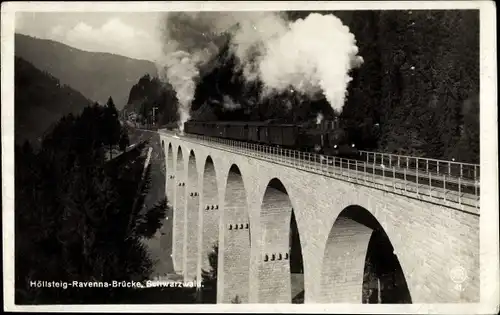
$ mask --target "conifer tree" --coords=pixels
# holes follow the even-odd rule
[[[88,106],[78,117],[64,117],[45,138],[40,149],[35,152],[29,143],[16,147],[15,174],[16,178],[15,223],[16,238],[15,247],[16,303],[104,303],[110,301],[128,301],[135,292],[122,289],[98,289],[94,290],[74,288],[70,290],[57,289],[49,290],[31,286],[31,280],[44,281],[142,281],[149,278],[153,263],[141,238],[151,236],[162,225],[168,201],[163,200],[150,209],[144,209],[144,196],[149,188],[149,184],[141,185],[141,181],[149,182],[149,172],[143,179],[144,157],[140,154],[146,144],[140,145],[119,161],[104,162],[99,152],[102,145],[100,129],[104,127],[103,106]],[[133,200],[138,200],[132,210]],[[131,221],[133,228],[128,228]]]

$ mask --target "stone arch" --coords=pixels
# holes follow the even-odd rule
[[[174,247],[174,269],[179,273],[183,273],[185,254],[184,250],[185,218],[185,210],[186,206],[185,201],[185,195],[186,189],[185,182],[186,178],[184,167],[184,161],[181,146],[179,146],[177,152],[175,180],[176,191],[175,192],[175,208],[174,212],[175,232],[176,237]]]
[[[211,157],[207,156],[204,166],[202,204],[201,208],[202,232],[200,256],[201,254],[200,270],[210,271],[211,268],[208,256],[211,253],[219,246],[219,223],[220,217],[219,210],[221,206],[219,202],[217,180],[215,167]]]
[[[321,303],[411,303],[411,298],[404,274],[388,236],[376,218],[366,209],[357,205],[347,207],[339,214],[330,231],[326,244],[323,259],[321,275]]]
[[[165,148],[165,144],[163,139],[161,142],[162,149],[163,148],[164,149]]]
[[[187,174],[186,193],[187,202],[186,203],[184,227],[184,252],[185,276],[188,280],[195,279],[197,272],[196,268],[197,266],[197,258],[198,222],[199,202],[200,194],[198,184],[198,173],[196,163],[196,157],[194,152],[192,149],[189,154]]]
[[[222,303],[229,303],[237,297],[243,303],[248,303],[249,299],[249,281],[251,250],[250,245],[250,231],[247,199],[247,195],[240,170],[234,163],[228,173],[224,201],[222,227],[223,247],[218,252],[223,256],[221,261],[220,259],[218,275],[222,275],[221,280],[218,281],[218,289],[222,286],[222,293],[217,295],[222,297]],[[244,228],[239,229],[242,223]],[[238,229],[234,228],[238,225]]]
[[[173,205],[174,201],[175,181],[174,159],[173,148],[172,150],[172,145],[170,142],[166,153],[166,194],[167,200],[169,204]]]
[[[294,214],[292,204],[285,187],[279,179],[273,178],[269,182],[266,188],[262,202],[260,216],[262,232],[262,248],[265,255],[259,265],[259,303],[290,303],[298,299],[303,302],[304,292],[304,281],[302,257],[300,239]]]
[[[161,256],[158,269],[160,273],[172,272],[173,267],[175,272],[174,260],[173,246],[175,242],[175,234],[173,230],[175,226],[173,210],[175,183],[174,156],[173,154],[172,145],[169,143],[168,147],[165,147],[163,142],[162,150],[163,154],[163,160],[165,175],[165,196],[169,206],[165,214],[165,219],[160,229],[160,240]]]

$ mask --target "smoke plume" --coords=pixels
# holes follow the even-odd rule
[[[230,96],[226,95],[224,95],[223,98],[223,108],[227,109],[228,110],[234,110],[239,109],[241,108],[241,104],[235,102]]]
[[[270,12],[175,12],[166,14],[162,26],[162,40],[164,56],[159,62],[159,67],[164,78],[170,82],[176,91],[179,102],[180,128],[189,118],[189,112],[197,81],[204,66],[212,61],[225,41],[229,39],[231,52],[236,56],[238,65],[246,81],[250,82],[260,80],[264,88],[261,94],[264,98],[285,92],[298,93],[314,98],[323,95],[336,112],[341,112],[346,96],[348,84],[352,79],[348,72],[362,64],[363,60],[358,54],[355,37],[341,21],[332,14],[326,15],[312,13],[304,19],[289,22],[282,13]],[[236,104],[227,103],[224,107],[231,108]]]
[[[166,80],[168,77],[168,80],[174,89],[179,103],[179,117],[180,115],[179,127],[182,132],[183,128],[183,124],[190,118],[189,111],[191,102],[193,98],[196,85],[194,81],[199,72],[191,55],[184,51],[177,51],[168,55],[164,62],[165,72],[161,73],[161,79]]]
[[[322,123],[324,117],[323,114],[319,113],[318,112],[316,119],[316,123],[317,125],[321,124],[321,121]]]
[[[216,30],[216,14],[208,12],[173,12],[165,15],[160,27],[163,47],[163,56],[157,60],[157,64],[161,79],[170,83],[174,89],[179,103],[178,109],[180,118],[179,124],[179,128],[182,132],[184,128],[184,124],[190,117],[190,107],[194,96],[196,85],[196,81],[199,76],[199,67],[207,62],[218,52],[218,48],[214,40],[218,33]]]
[[[267,89],[267,93],[280,92],[291,87],[298,91],[311,97],[319,93],[323,94],[335,111],[341,112],[345,99],[348,85],[352,79],[349,75],[349,70],[362,64],[362,58],[357,56],[358,50],[354,36],[349,30],[339,19],[332,15],[310,14],[305,20],[300,19],[290,24],[289,28],[285,34],[266,43],[265,53],[258,63],[259,74]]]

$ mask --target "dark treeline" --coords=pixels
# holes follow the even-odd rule
[[[449,159],[453,157],[457,160],[479,163],[479,12],[474,10],[420,11],[416,10],[395,14],[389,11],[380,12],[378,18],[381,71],[380,119],[381,133],[378,146],[385,151]]]
[[[174,303],[191,302],[194,296],[183,290],[166,289],[69,288],[65,289],[58,288],[36,287],[44,281],[67,282],[79,281],[84,282],[143,281],[150,278],[153,264],[143,240],[153,236],[164,220],[168,201],[162,200],[150,209],[144,208],[144,199],[150,187],[150,168],[144,169],[146,143],[142,143],[134,149],[124,153],[127,157],[109,161],[104,158],[107,147],[117,145],[121,128],[111,99],[105,107],[97,104],[85,108],[81,114],[64,116],[44,137],[40,148],[34,149],[29,142],[15,146],[15,303],[20,304],[116,303],[146,303],[152,300]]]
[[[348,87],[348,95],[342,114],[343,122],[358,147],[387,152],[479,163],[479,10],[429,10],[389,11],[348,11],[334,12],[355,35],[364,64],[351,73],[353,80]],[[312,101],[296,93],[288,95],[282,94],[259,103],[260,83],[247,84],[235,67],[235,60],[227,45],[221,49],[215,66],[202,77],[197,86],[192,106],[192,116],[196,119],[247,120],[264,120],[272,118],[284,121],[299,122],[315,118],[318,112],[322,112],[327,119],[335,115],[324,98]],[[171,96],[156,97],[142,86],[160,86],[158,82],[148,77],[143,79],[131,90],[138,101],[147,96],[147,104],[155,103],[162,113],[160,124],[175,120],[175,94],[170,87],[162,90]],[[305,11],[287,12],[291,19],[305,18],[311,12]],[[229,102],[239,104],[239,108],[228,110],[222,105]],[[138,111],[142,104],[130,109]],[[146,105],[145,112],[150,111],[150,105]],[[285,110],[290,105],[292,110]]]

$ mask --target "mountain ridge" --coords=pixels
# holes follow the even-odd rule
[[[36,145],[46,132],[63,116],[69,114],[75,115],[80,113],[85,107],[92,104],[92,101],[87,98],[80,92],[67,85],[61,83],[59,79],[51,74],[37,68],[31,63],[20,57],[16,56],[14,60],[14,86],[15,92],[14,96],[15,143],[21,143],[27,140]]]
[[[54,43],[61,46],[64,46],[69,49],[75,50],[79,52],[88,53],[94,53],[98,54],[114,56],[118,57],[123,58],[140,61],[144,61],[154,63],[152,60],[131,57],[118,54],[114,53],[99,51],[92,51],[79,48],[72,46],[56,40],[45,38],[35,36],[21,33],[15,33],[16,37],[20,35],[20,36],[29,37],[38,40],[42,40],[47,42]]]
[[[110,95],[113,98],[118,109],[123,108],[127,101],[129,91],[139,78],[146,74],[157,76],[157,67],[151,60],[137,59],[105,52],[90,52],[53,40],[39,38],[19,33],[15,33],[15,55],[29,62],[39,69],[45,71],[58,78],[62,83],[70,86],[92,100],[101,103],[105,103]]]

